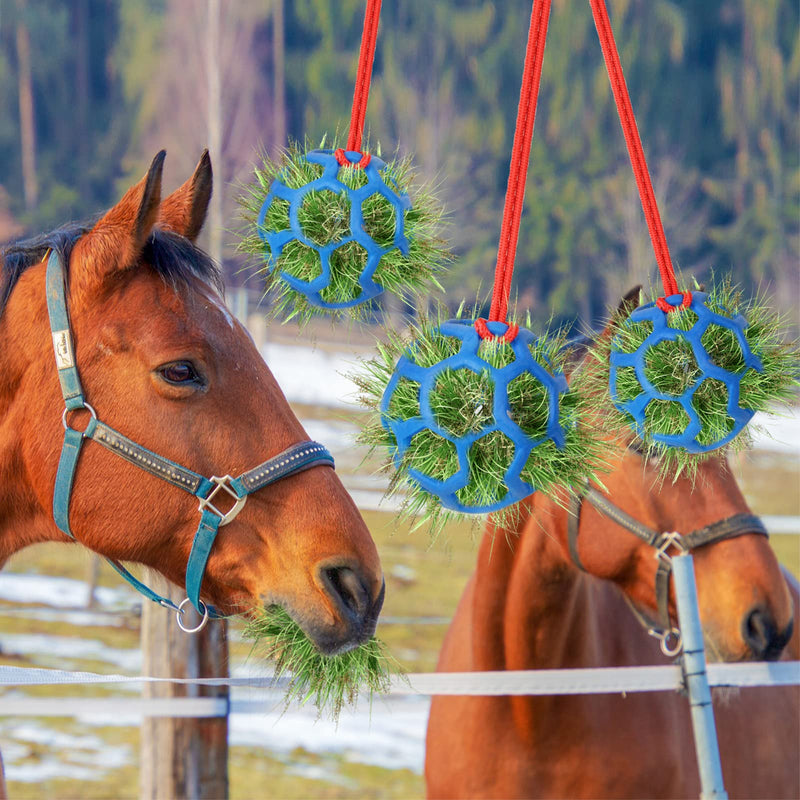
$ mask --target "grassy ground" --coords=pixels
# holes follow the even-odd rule
[[[449,618],[453,614],[462,589],[475,564],[477,541],[469,526],[452,527],[431,547],[425,531],[410,531],[408,524],[396,524],[391,514],[367,511],[363,513],[380,551],[387,580],[387,597],[380,634],[404,668],[410,671],[432,671],[447,625],[440,623],[421,625],[403,621],[408,618],[431,617]],[[425,793],[421,776],[408,770],[391,770],[352,762],[343,754],[315,754],[299,748],[283,755],[235,745],[230,752],[231,797],[236,800],[267,796],[289,798],[421,797]],[[100,781],[52,779],[31,783],[13,782],[9,787],[13,798],[137,798],[138,729],[134,727],[93,727],[72,719],[55,718],[43,720],[14,720],[15,726],[29,723],[54,734],[101,739],[104,746],[128,748],[129,764],[108,770]],[[797,494],[800,466],[766,454],[754,453],[732,465],[753,511],[764,514],[800,514]],[[10,615],[0,603],[0,629],[6,634],[35,634],[100,640],[107,646],[126,651],[138,647],[138,618],[130,613],[113,626],[77,626]],[[14,557],[5,569],[86,580],[91,556],[82,548],[65,544],[32,547]],[[111,672],[121,671],[112,664],[85,657],[64,658],[0,652],[0,664],[51,666]],[[54,755],[66,763],[85,763],[92,755],[71,747],[19,739],[27,750],[18,763],[42,764]],[[67,686],[25,689],[32,696],[104,696],[120,693],[112,687]],[[781,560],[800,578],[800,536],[773,536],[772,543]],[[234,625],[230,657],[235,663],[247,657],[250,645],[237,639]],[[120,587],[120,578],[105,564],[99,571],[99,585]],[[13,728],[4,727],[11,721],[0,719],[0,750],[3,736],[14,742]]]

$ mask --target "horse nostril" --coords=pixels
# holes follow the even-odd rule
[[[791,636],[791,624],[785,632],[778,631],[774,620],[770,613],[762,608],[756,607],[745,617],[742,627],[742,632],[745,643],[749,646],[756,658],[763,660],[777,660]]]
[[[361,621],[366,615],[370,604],[369,594],[364,580],[353,570],[347,567],[325,568],[323,574],[332,596]]]

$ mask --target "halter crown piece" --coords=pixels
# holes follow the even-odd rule
[[[664,295],[635,309],[619,326],[607,346],[609,359],[608,387],[612,403],[652,452],[671,452],[674,460],[664,459],[664,467],[689,467],[688,474],[693,475],[693,458],[733,443],[757,410],[768,410],[772,403],[787,400],[796,374],[796,355],[778,332],[780,320],[756,301],[739,313],[739,295],[728,283],[707,293],[683,291],[679,289],[604,0],[590,0],[591,6],[629,155],[664,289]],[[587,386],[587,392],[603,388]],[[613,416],[607,420],[612,427],[615,423]]]
[[[153,601],[176,611],[179,627],[188,632],[200,631],[210,617],[221,616],[200,599],[203,577],[219,528],[231,522],[244,506],[249,495],[281,479],[319,465],[334,467],[333,458],[324,446],[314,441],[301,442],[235,478],[229,475],[205,477],[147,449],[100,421],[94,409],[85,399],[76,364],[65,289],[64,268],[57,252],[51,251],[47,266],[47,305],[59,379],[65,406],[62,416],[65,434],[54,487],[53,514],[57,527],[70,538],[76,539],[69,522],[70,499],[82,445],[87,440],[92,440],[151,474],[197,497],[199,502],[200,519],[187,564],[186,575],[187,598],[179,606],[159,595],[141,582],[116,560],[107,559],[110,565],[141,594]],[[184,604],[191,603],[202,617],[201,623],[194,629],[186,628],[181,620]],[[82,409],[90,414],[89,424],[83,431],[70,427],[69,413]],[[219,510],[226,495],[233,506],[227,511]]]
[[[306,319],[316,310],[364,315],[364,304],[387,289],[403,294],[428,290],[446,255],[443,244],[434,234],[442,210],[435,209],[433,198],[420,189],[419,202],[413,212],[409,193],[410,161],[401,159],[387,163],[364,149],[363,134],[382,0],[367,0],[348,139],[345,148],[304,150],[292,144],[278,163],[267,159],[256,173],[257,183],[241,201],[255,224],[256,235],[245,238],[242,247],[265,259],[267,288],[275,288],[278,298],[277,306]]]

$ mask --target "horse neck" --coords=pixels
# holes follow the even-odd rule
[[[46,371],[49,367],[55,376],[55,366],[52,359],[46,307],[43,264],[28,269],[21,278],[0,318],[0,427],[0,567],[10,555],[30,544],[53,539],[64,540],[52,521],[45,498],[37,498],[26,466],[29,454],[40,445],[45,427],[41,414],[52,393],[53,415],[57,416],[59,399],[55,394],[57,381],[47,379]],[[39,420],[32,426],[31,420]]]
[[[583,576],[566,557],[563,544],[566,540],[567,511],[551,501],[537,494],[525,501],[518,530],[511,532],[496,530],[490,525],[481,545],[474,583],[473,613],[474,641],[480,643],[480,651],[474,654],[477,669],[543,669],[567,666],[577,652],[576,641],[581,634],[574,624],[582,619],[580,605],[586,601]]]
[[[607,643],[601,615],[609,613],[608,603],[614,600],[614,593],[606,581],[598,580],[577,569],[567,554],[567,511],[545,498],[534,495],[527,503],[517,535],[508,542],[499,530],[492,539],[491,528],[482,542],[478,567],[473,584],[472,613],[472,668],[476,670],[525,670],[579,668],[626,662],[615,660],[619,654],[610,652],[618,645]],[[555,730],[562,730],[567,721],[576,731],[592,722],[583,696],[515,696],[496,700],[510,713],[517,736],[531,746],[552,748]],[[628,633],[641,634],[630,630],[631,621],[626,617],[620,621]]]

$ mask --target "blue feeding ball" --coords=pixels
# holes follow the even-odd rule
[[[553,367],[547,354],[553,350],[527,330],[501,322],[485,322],[492,337],[515,336],[509,341],[481,338],[472,319],[453,319],[432,327],[418,329],[415,341],[405,348],[384,391],[380,404],[381,424],[397,443],[393,453],[394,466],[410,481],[410,489],[438,497],[445,508],[466,513],[493,512],[518,502],[540,488],[536,477],[541,474],[541,463],[552,466],[563,454],[567,432],[561,418],[561,402],[568,393],[565,375]]]
[[[763,372],[762,362],[753,352],[745,334],[749,322],[740,314],[727,314],[723,308],[712,310],[707,303],[707,294],[700,291],[685,295],[679,294],[636,308],[623,323],[611,342],[610,365],[610,394],[615,407],[626,415],[632,427],[645,442],[682,449],[693,454],[707,453],[727,444],[742,431],[754,414],[754,410],[742,405],[746,377],[750,371]]]
[[[411,252],[405,214],[412,207],[408,194],[400,189],[392,176],[387,174],[386,163],[379,158],[352,151],[314,150],[302,154],[290,153],[292,161],[271,184],[257,217],[257,233],[269,252],[267,264],[270,270],[279,269],[281,278],[316,307],[332,310],[355,306],[378,296],[385,288],[380,279],[382,259],[392,252],[406,257]],[[379,242],[366,228],[370,223],[379,229]],[[308,175],[307,182],[293,187],[297,175]],[[365,226],[365,208],[369,222]],[[337,153],[346,163],[340,164]]]

